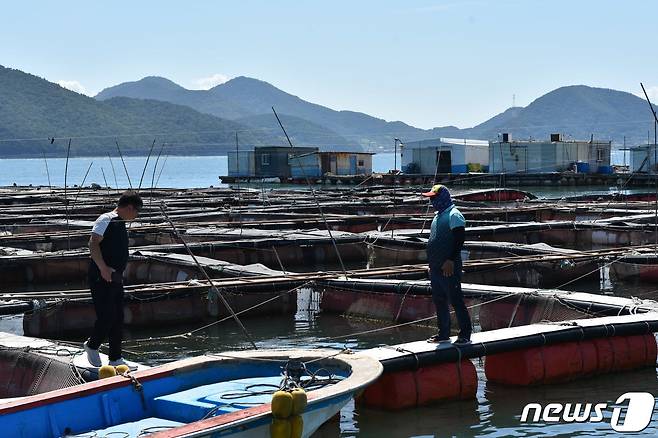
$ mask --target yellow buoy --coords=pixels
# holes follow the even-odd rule
[[[307,405],[307,396],[305,391],[301,388],[295,388],[291,393],[293,400],[292,415],[299,415],[304,412]]]
[[[116,376],[116,371],[114,367],[109,365],[105,365],[99,368],[99,379],[104,379],[110,377]]]
[[[301,415],[292,415],[289,419],[291,426],[291,438],[301,438],[303,433],[303,419]]]
[[[280,390],[274,393],[272,398],[271,405],[272,413],[275,418],[282,419],[288,418],[291,414],[293,405],[293,396],[289,392]]]
[[[127,365],[122,364],[115,367],[117,375],[118,374],[122,374],[127,373],[131,370],[130,369]]]
[[[274,418],[270,427],[270,434],[271,438],[290,438],[291,434],[291,424],[289,420],[285,419],[280,419]]]

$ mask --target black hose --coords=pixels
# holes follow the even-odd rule
[[[430,351],[401,355],[394,358],[381,360],[385,372],[417,369],[419,367],[442,363],[454,362],[460,359],[469,359],[499,353],[548,345],[615,336],[627,336],[653,333],[658,331],[658,320],[650,320],[627,323],[615,323],[592,326],[574,326],[568,329],[542,333],[520,337],[502,339],[480,343],[476,342],[469,344],[457,346],[452,345],[448,348],[437,348]]]

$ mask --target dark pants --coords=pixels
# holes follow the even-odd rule
[[[123,300],[124,292],[122,283],[118,282],[109,283],[101,278],[99,279],[90,279],[90,287],[94,306],[96,314],[96,319],[92,334],[88,341],[88,346],[94,349],[98,349],[103,341],[108,338],[109,344],[109,360],[116,360],[122,357],[121,345],[122,341],[122,329],[124,316],[123,307]]]
[[[470,339],[472,328],[471,321],[468,310],[465,305],[461,288],[461,266],[455,264],[455,273],[449,277],[444,276],[440,266],[432,266],[430,272],[430,276],[433,300],[436,307],[437,321],[440,339],[447,339],[450,335],[450,314],[449,305],[452,303],[460,330],[459,337]]]

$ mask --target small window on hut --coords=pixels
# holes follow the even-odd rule
[[[261,164],[265,166],[269,165],[270,163],[270,154],[262,154],[261,157]]]
[[[597,162],[602,162],[604,157],[604,150],[602,149],[597,149]]]
[[[364,160],[358,160],[358,167],[364,167],[365,163],[364,165]]]

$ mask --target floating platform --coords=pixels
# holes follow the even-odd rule
[[[651,187],[655,182],[655,176],[648,174],[637,173],[629,174],[603,174],[564,172],[549,172],[545,173],[439,173],[435,175],[412,174],[400,173],[374,173],[370,175],[346,175],[342,176],[332,175],[311,178],[312,184],[325,185],[358,185],[362,186],[375,185],[431,185],[437,182],[458,186],[490,187],[495,186],[542,186],[546,185],[557,186],[599,186],[612,187],[616,186],[633,187]],[[242,177],[218,176],[221,182],[227,184],[243,183],[260,184],[307,184],[306,178],[284,178]]]
[[[556,290],[470,284],[463,283],[462,290],[467,305],[477,305],[480,325],[483,331],[507,327],[527,325],[544,320],[557,322],[563,320],[589,318],[596,316],[617,315],[636,313],[658,312],[658,303],[652,300],[640,300],[604,295]],[[318,280],[318,285],[322,292],[320,306],[323,311],[366,318],[400,322],[420,322],[435,326],[435,309],[432,299],[430,281],[424,280],[343,279]]]
[[[606,317],[556,323],[542,323],[472,334],[471,344],[455,345],[448,342],[438,344],[421,341],[376,348],[357,353],[377,358],[384,367],[384,374],[364,392],[361,402],[369,406],[389,410],[396,410],[421,406],[441,401],[475,398],[478,385],[477,373],[470,359],[484,357],[486,381],[515,386],[523,386],[560,383],[607,373],[616,373],[643,368],[656,368],[657,350],[655,334],[658,329],[658,312],[647,312],[642,314]]]

